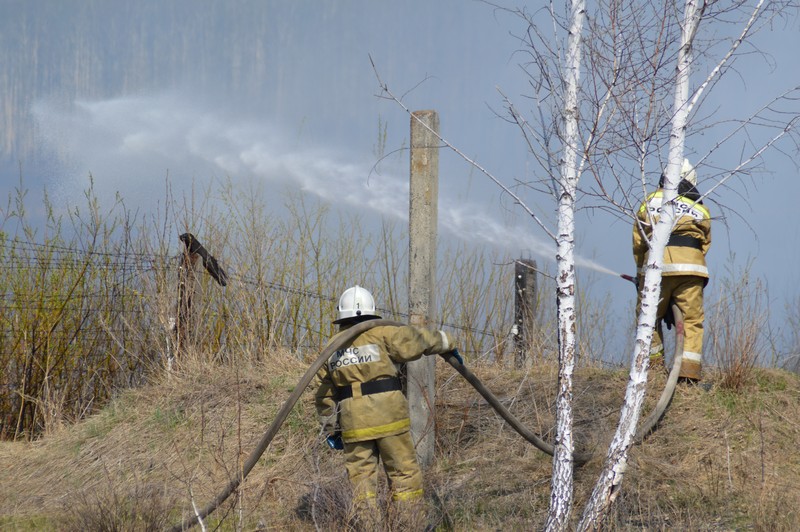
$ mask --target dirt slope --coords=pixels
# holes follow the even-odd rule
[[[77,424],[60,426],[38,442],[0,442],[0,530],[164,530],[194,503],[202,507],[221,489],[254,446],[304,371],[305,364],[285,355],[283,361],[236,368],[195,363],[168,377],[162,375],[146,388],[127,391],[97,414]],[[681,387],[659,429],[631,452],[630,465],[615,512],[604,525],[609,530],[670,529],[699,530],[800,530],[800,380],[797,375],[775,370],[757,370],[743,392],[721,390],[713,374],[707,380],[712,389]],[[550,490],[550,460],[511,431],[473,390],[445,364],[439,364],[437,460],[426,476],[431,521],[441,530],[540,529],[546,516]],[[346,529],[350,500],[341,454],[328,450],[318,433],[310,395],[308,391],[246,482],[239,497],[211,516],[210,526],[221,522],[223,530],[283,530]],[[593,450],[596,458],[576,471],[575,520],[590,493],[616,423],[627,377],[625,370],[579,369],[576,385],[576,440],[582,449]],[[555,385],[555,367],[537,367],[528,374],[479,365],[473,370],[519,418],[546,438],[553,421],[552,396]],[[658,374],[648,395],[648,408],[664,382]]]

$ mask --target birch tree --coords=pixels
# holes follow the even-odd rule
[[[689,78],[692,60],[692,45],[701,19],[704,6],[698,6],[696,0],[686,0],[676,69],[675,90],[664,195],[664,206],[660,217],[653,230],[641,294],[641,310],[638,317],[635,345],[628,384],[617,430],[609,447],[603,468],[578,526],[579,530],[592,529],[601,520],[616,497],[627,465],[628,450],[632,444],[645,396],[650,346],[656,320],[656,315],[661,287],[663,256],[670,233],[675,221],[675,204],[681,164],[683,160],[685,137],[689,108]]]
[[[559,368],[558,388],[556,400],[557,412],[550,504],[546,530],[564,530],[568,528],[573,501],[573,459],[574,445],[572,428],[573,424],[573,384],[577,339],[577,314],[575,292],[575,202],[579,174],[580,146],[578,123],[579,112],[578,93],[581,68],[581,41],[586,3],[582,0],[568,1],[569,27],[565,60],[565,90],[562,114],[564,137],[559,186],[556,266],[557,270],[556,280]]]
[[[751,34],[758,24],[789,7],[796,8],[793,4],[764,1],[723,3],[700,0],[686,0],[684,4],[677,58],[674,72],[673,103],[669,117],[669,136],[667,162],[665,172],[664,201],[660,218],[654,226],[649,243],[651,250],[644,268],[644,278],[641,290],[641,308],[637,320],[637,327],[629,379],[617,429],[608,450],[602,470],[578,525],[578,530],[595,530],[605,517],[618,494],[627,464],[628,452],[632,443],[643,404],[646,387],[650,345],[656,320],[656,312],[660,294],[664,251],[676,218],[675,202],[691,117],[696,114],[695,105],[701,101],[706,88],[715,84],[740,46]],[[710,23],[721,20],[722,13],[741,12],[743,8],[750,11],[743,21],[741,33],[731,41],[727,50],[709,72],[704,80],[691,91],[690,82],[696,59],[694,52],[698,44],[697,36],[703,22]],[[784,114],[785,121],[771,124],[774,133],[751,147],[752,151],[743,155],[743,159],[717,182],[717,187],[729,179],[786,135],[792,133],[798,120],[798,112]],[[744,118],[735,131],[751,130],[768,114],[760,112],[753,116]],[[792,87],[786,95],[782,95],[772,102],[791,103],[798,91],[798,87]]]
[[[551,43],[559,40],[547,38],[529,13],[518,11],[529,23],[524,39],[527,49],[539,128],[533,126],[507,97],[507,110],[531,146],[531,152],[540,162],[545,176],[554,174],[549,170],[555,153],[561,148],[565,161],[571,147],[582,143],[583,151],[574,176],[563,171],[551,180],[551,191],[573,191],[607,211],[632,220],[639,202],[634,200],[638,187],[640,197],[646,196],[648,166],[666,174],[665,208],[651,236],[650,262],[646,265],[641,307],[631,361],[630,374],[618,427],[610,446],[599,478],[578,526],[580,530],[593,528],[600,523],[618,494],[646,393],[649,351],[660,293],[663,253],[675,220],[674,204],[686,143],[686,134],[706,89],[716,84],[740,46],[756,28],[793,4],[786,2],[710,2],[687,0],[682,10],[667,2],[600,2],[593,5],[589,35],[585,41],[586,82],[580,85],[579,132],[555,125],[542,111],[548,102],[561,100],[552,94],[564,94],[565,110],[570,102],[571,73],[576,67],[569,52],[562,57]],[[706,73],[706,78],[692,90],[690,84],[701,21],[720,24],[738,19],[742,32],[726,42],[728,48]],[[797,111],[776,117],[775,102],[791,103],[798,90],[795,86],[760,110],[773,112],[770,124],[775,134],[765,138],[729,170],[707,194],[742,170],[779,139],[792,131],[797,118]],[[559,313],[560,378],[557,400],[557,442],[571,434],[572,407],[569,394],[564,393],[564,375],[571,375],[575,358],[564,354],[562,327],[569,322]],[[569,512],[572,486],[571,471],[555,459],[548,529],[560,529],[565,525],[562,512]],[[559,223],[557,256],[559,312],[562,308],[562,277],[570,269],[561,245],[564,227],[573,223],[576,203],[564,210],[563,195],[557,195]],[[742,118],[731,134],[763,125],[765,113]],[[548,177],[530,182],[531,190],[547,189]],[[552,25],[556,28],[571,28],[566,37],[568,44],[574,36],[569,20]],[[706,36],[703,52],[708,58],[714,41]],[[590,178],[586,186],[578,186],[585,173]],[[672,106],[663,104],[672,93]]]
[[[439,139],[499,186],[555,243],[559,370],[555,446],[547,530],[563,530],[570,527],[573,499],[573,371],[579,361],[575,269],[575,214],[581,209],[599,209],[632,224],[641,198],[646,196],[651,175],[665,173],[665,207],[651,235],[649,261],[645,266],[641,305],[630,361],[630,372],[617,430],[610,444],[598,479],[577,526],[581,530],[595,529],[603,522],[619,493],[646,392],[650,347],[660,294],[663,254],[675,220],[674,202],[688,138],[693,129],[707,128],[709,115],[698,116],[698,108],[709,92],[729,70],[740,46],[758,29],[765,27],[778,15],[798,9],[793,0],[685,0],[683,4],[653,1],[600,0],[587,7],[583,0],[567,1],[564,14],[559,14],[552,3],[548,9],[532,13],[526,9],[508,10],[522,18],[525,30],[519,36],[525,59],[521,65],[529,77],[531,109],[528,113],[512,98],[500,92],[509,121],[518,127],[538,167],[529,180],[511,185],[468,157],[445,139]],[[796,102],[800,87],[789,87],[750,116],[740,118],[725,130],[717,123],[719,140],[695,161],[697,167],[712,159],[721,146],[739,136],[748,138],[739,160],[718,173],[703,198],[710,198],[726,182],[745,173],[763,153],[788,135],[799,145],[794,129],[799,119]],[[540,194],[550,195],[557,205],[557,229],[551,231],[541,215],[528,205]],[[728,29],[735,23],[740,30],[725,38],[714,33],[720,25]],[[750,132],[759,128],[773,132],[755,139]],[[693,87],[691,81],[694,73],[702,80]],[[398,101],[382,83],[383,92]],[[709,31],[702,38],[698,37],[706,25]]]

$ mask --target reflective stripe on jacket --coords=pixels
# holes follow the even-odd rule
[[[352,396],[339,401],[339,426],[344,441],[352,443],[399,434],[410,429],[410,423],[407,400],[401,391],[395,390],[368,395],[361,395],[361,384],[378,379],[396,377],[398,372],[395,364],[416,360],[422,356],[442,353],[454,349],[452,339],[444,332],[409,326],[379,326],[364,332],[357,337],[348,348],[336,352],[317,374],[318,387],[315,397],[316,410],[325,430],[330,431],[335,423],[337,387],[352,386]]]
[[[683,245],[668,245],[665,250],[663,269],[663,276],[692,275],[708,278],[709,274],[705,258],[711,243],[711,218],[708,209],[697,201],[678,195],[675,200],[677,221],[671,234],[692,239],[697,242],[697,246]],[[633,251],[638,273],[643,274],[642,269],[647,260],[649,249],[648,241],[652,233],[652,225],[658,221],[663,201],[663,190],[660,189],[648,196],[641,206],[637,214],[637,221],[633,228]]]

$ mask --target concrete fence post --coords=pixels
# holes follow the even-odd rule
[[[536,317],[536,262],[528,259],[520,259],[515,262],[515,285],[514,289],[515,297],[514,326],[515,366],[522,369],[528,360]]]
[[[432,131],[439,132],[439,117],[434,110],[412,112],[411,121],[409,235],[409,302],[410,324],[418,326],[427,327],[435,310],[435,282],[438,203],[438,138]],[[435,363],[437,357],[427,356],[407,364],[407,390],[409,402],[412,434],[421,466],[426,467],[433,462],[435,437],[434,410],[435,402]]]

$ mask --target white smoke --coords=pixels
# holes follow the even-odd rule
[[[49,102],[39,102],[33,110],[43,142],[60,155],[66,173],[57,184],[62,191],[73,191],[75,201],[87,186],[89,173],[93,176],[96,192],[102,197],[112,197],[118,193],[127,200],[146,207],[161,188],[167,175],[174,191],[191,187],[194,178],[202,182],[209,176],[225,176],[233,180],[255,178],[273,185],[295,187],[333,205],[362,214],[371,213],[392,219],[407,220],[409,187],[407,177],[374,172],[371,161],[352,162],[320,146],[293,146],[285,140],[290,136],[269,123],[233,119],[218,112],[209,112],[174,93],[96,101],[78,101],[68,109]],[[440,231],[471,243],[486,244],[515,253],[531,254],[549,260],[555,256],[555,247],[551,240],[536,236],[534,227],[509,226],[492,215],[487,206],[448,201],[453,195],[443,194],[440,200]],[[578,264],[611,274],[615,273],[586,259],[577,258]]]
[[[210,177],[229,176],[232,180],[254,177],[275,185],[290,185],[311,193],[333,204],[355,205],[393,217],[402,217],[407,210],[402,201],[408,190],[407,183],[399,179],[377,175],[370,177],[371,164],[346,162],[329,150],[314,146],[292,147],[286,141],[287,135],[265,122],[241,121],[203,110],[174,95],[157,95],[120,98],[102,101],[80,101],[68,109],[43,101],[33,108],[42,141],[61,157],[66,175],[62,177],[62,185],[79,193],[85,188],[90,173],[94,178],[96,190],[102,195],[121,193],[124,198],[146,199],[168,175],[173,188],[189,187],[194,179],[204,182]]]

